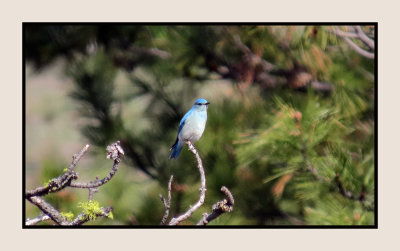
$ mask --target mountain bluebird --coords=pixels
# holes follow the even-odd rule
[[[193,106],[184,116],[180,122],[178,133],[177,137],[175,142],[171,148],[172,152],[169,157],[169,159],[179,158],[178,157],[183,147],[186,143],[187,140],[193,143],[199,140],[202,135],[204,131],[207,119],[207,110],[209,102],[206,100],[201,98],[197,99]]]

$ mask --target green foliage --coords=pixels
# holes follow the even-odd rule
[[[72,221],[74,217],[74,214],[71,212],[61,212],[61,215],[67,219],[67,220]]]
[[[49,179],[48,181],[43,184],[43,188],[44,186],[45,188],[49,186],[49,183],[53,180]]]
[[[329,195],[317,201],[315,207],[305,207],[305,218],[307,223],[311,225],[370,225],[374,220],[374,212],[365,210],[360,203],[353,203],[345,199],[335,196]]]
[[[90,200],[86,202],[80,202],[78,203],[78,207],[82,208],[83,210],[84,217],[86,217],[93,221],[94,220],[96,219],[98,215],[102,213],[102,208],[100,208],[99,204],[100,203],[94,200]]]
[[[351,110],[352,114],[339,112],[340,107],[335,106],[335,101],[322,99],[309,92],[306,99],[298,99],[294,95],[287,104],[279,98],[276,99],[277,110],[265,118],[264,125],[259,129],[251,131],[240,138],[236,153],[239,165],[243,169],[258,176],[264,174],[265,189],[270,189],[277,205],[286,204],[291,201],[301,204],[304,209],[293,213],[300,218],[304,213],[306,223],[319,225],[328,224],[338,225],[357,224],[374,224],[372,209],[365,205],[373,205],[373,196],[364,201],[360,196],[366,191],[371,196],[374,192],[374,184],[372,180],[374,167],[373,156],[373,130],[367,130],[368,134],[361,135],[361,139],[368,139],[361,145],[358,137],[358,142],[352,141],[355,133],[354,121],[358,121],[359,116],[353,116],[360,113],[364,106],[350,106],[346,109]],[[338,181],[345,191],[351,191],[352,199],[344,197],[337,183]],[[328,213],[331,217],[325,217]],[[354,102],[347,100],[343,102]]]
[[[203,26],[72,25],[68,26],[29,26],[24,30],[26,37],[27,59],[40,69],[59,57],[66,61],[66,74],[75,84],[70,96],[78,103],[83,121],[82,132],[103,156],[97,157],[89,173],[97,175],[104,166],[104,147],[119,138],[125,153],[122,166],[135,169],[121,168],[113,179],[95,195],[101,203],[113,206],[115,215],[101,224],[131,224],[158,225],[164,213],[164,207],[157,195],[166,194],[169,177],[173,173],[175,187],[172,192],[171,216],[180,214],[198,199],[199,177],[193,155],[185,147],[178,160],[168,160],[169,148],[174,142],[180,120],[196,98],[203,97],[210,101],[207,126],[201,140],[196,143],[206,169],[207,195],[205,204],[185,224],[194,224],[205,212],[209,213],[213,204],[222,199],[221,186],[228,186],[235,198],[234,211],[219,218],[210,224],[285,225],[295,224],[314,225],[374,225],[375,185],[375,149],[374,62],[344,48],[346,44],[330,31],[330,26]],[[83,192],[76,197],[68,193],[61,196],[49,195],[49,200],[65,211],[74,211],[73,202],[88,196]],[[44,162],[41,180],[46,181],[59,175],[65,165]],[[92,205],[80,203],[88,217],[94,217],[99,207],[93,200]],[[315,81],[325,83],[331,90],[322,94],[310,84]],[[268,71],[257,61],[257,57],[274,67]],[[300,73],[306,74],[305,84],[297,86]]]

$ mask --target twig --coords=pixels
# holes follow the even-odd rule
[[[205,174],[201,158],[200,157],[197,150],[194,146],[189,140],[185,143],[187,144],[189,149],[195,156],[197,160],[198,164],[198,168],[200,173],[201,183],[200,193],[200,197],[197,203],[193,206],[189,208],[190,209],[180,216],[175,218],[172,218],[170,222],[169,221],[169,225],[176,225],[190,217],[195,211],[202,206],[205,200],[206,187],[206,183]]]
[[[361,55],[368,58],[373,59],[374,57],[374,53],[365,50],[360,47],[349,38],[352,38],[357,39],[364,43],[370,50],[374,50],[375,46],[374,45],[374,40],[368,37],[361,28],[360,26],[351,27],[354,29],[354,32],[346,32],[342,31],[339,27],[335,26],[333,30],[329,30],[332,32],[336,34],[337,36],[342,37],[345,42],[355,51]]]
[[[168,185],[168,200],[167,200],[160,194],[161,201],[162,201],[165,207],[165,213],[160,224],[160,225],[164,225],[165,224],[168,217],[170,208],[171,200],[171,191],[172,187],[173,175],[171,175]]]
[[[52,219],[47,215],[42,212],[35,218],[31,219],[28,218],[25,223],[27,226],[34,225],[35,225],[41,222]]]
[[[359,39],[372,50],[374,50],[375,46],[374,45],[374,40],[367,36],[363,30],[362,30],[361,26],[356,26],[355,28],[357,32]]]
[[[81,213],[73,220],[66,225],[81,225],[91,220],[90,219],[87,215],[86,215],[83,213]],[[96,214],[97,217],[103,217],[108,218],[113,209],[112,207],[108,207],[104,208],[101,208],[101,212],[97,213]]]
[[[74,183],[73,180],[78,179],[78,174],[73,170],[84,154],[88,151],[89,145],[87,145],[81,150],[79,154],[73,156],[73,160],[67,171],[58,177],[51,180],[46,186],[37,188],[26,192],[24,197],[33,204],[37,206],[42,212],[43,216],[40,215],[36,218],[31,220],[29,219],[25,221],[26,225],[33,225],[45,220],[52,219],[57,225],[79,225],[89,220],[83,213],[70,223],[57,209],[40,197],[49,193],[53,193],[61,190],[66,187],[85,188],[89,188],[89,200],[91,200],[98,187],[108,182],[114,175],[118,169],[121,157],[124,153],[119,141],[118,141],[107,147],[107,158],[110,158],[114,160],[114,164],[112,169],[108,175],[104,179],[100,180],[96,177],[95,182],[85,183]],[[102,212],[97,215],[98,216],[108,217],[113,208],[110,207],[108,208],[101,208]]]
[[[78,155],[74,155],[73,158],[73,160],[69,168],[68,167],[68,171],[72,172],[75,166],[76,166],[79,161],[88,150],[90,146],[88,143],[80,152]]]
[[[335,29],[329,29],[328,31],[331,33],[333,33],[337,35],[338,36],[343,37],[358,38],[358,35],[356,33],[352,32],[348,32],[340,30],[338,27],[335,27]]]
[[[112,159],[114,160],[114,164],[111,170],[107,175],[106,177],[101,180],[96,179],[95,181],[89,182],[87,183],[71,182],[70,187],[81,188],[95,188],[103,185],[107,183],[115,174],[118,171],[121,155],[124,155],[124,152],[120,145],[120,141],[116,141],[118,142],[112,144],[107,147],[107,158]]]
[[[374,53],[368,52],[361,48],[357,45],[350,39],[346,37],[343,37],[344,41],[355,51],[361,55],[368,58],[373,59],[374,57]]]
[[[85,183],[75,182],[71,182],[70,187],[79,188],[95,188],[103,185],[110,181],[111,179],[115,174],[118,170],[120,161],[120,159],[116,160],[115,159],[113,166],[111,170],[107,175],[106,177],[100,180],[97,179],[97,180],[90,182]]]
[[[43,213],[47,215],[55,222],[59,225],[64,225],[68,224],[68,221],[63,217],[59,211],[50,204],[47,202],[42,198],[38,196],[33,196],[28,198],[28,200],[33,204],[37,206]]]
[[[28,198],[32,196],[41,196],[45,195],[49,193],[53,193],[63,189],[64,188],[74,179],[78,179],[78,174],[72,170],[74,169],[74,168],[82,157],[88,150],[90,146],[90,145],[87,144],[80,152],[79,154],[75,154],[72,158],[72,162],[67,171],[58,177],[51,180],[47,185],[48,186],[41,187],[28,191],[25,193],[25,197]]]
[[[25,194],[25,198],[28,199],[33,196],[42,196],[51,193],[57,192],[63,189],[70,184],[72,180],[77,179],[78,179],[78,175],[76,172],[72,171],[71,172],[67,171],[58,177],[51,180],[47,185],[43,187],[39,187],[35,189],[27,191]]]
[[[223,199],[224,200],[218,202],[212,206],[212,213],[210,214],[205,213],[203,214],[203,218],[196,224],[199,225],[206,225],[210,222],[218,217],[222,214],[227,212],[231,212],[233,211],[234,199],[229,189],[224,186],[220,190],[225,194],[227,198]]]
[[[89,191],[89,195],[88,199],[89,201],[93,199],[94,194],[100,190],[97,188],[90,188],[88,189]]]

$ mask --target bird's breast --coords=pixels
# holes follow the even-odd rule
[[[189,118],[185,121],[185,124],[180,133],[179,137],[183,142],[187,141],[191,141],[193,143],[199,140],[203,133],[205,128],[207,117],[206,113],[204,118],[204,116],[201,116],[204,114],[195,114]]]

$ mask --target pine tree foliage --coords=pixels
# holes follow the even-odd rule
[[[304,215],[307,224],[315,224],[319,225],[328,224],[338,225],[359,224],[373,224],[374,186],[373,176],[374,166],[373,129],[369,128],[367,135],[356,136],[359,131],[355,124],[352,114],[361,112],[354,109],[363,109],[364,106],[347,106],[354,111],[347,113],[341,113],[339,108],[333,105],[336,99],[326,100],[322,99],[309,92],[308,98],[297,100],[293,99],[288,103],[276,98],[276,111],[269,115],[265,116],[265,124],[261,128],[249,132],[240,139],[237,149],[238,165],[248,168],[257,174],[261,171],[265,173],[264,183],[274,183],[270,186],[271,192],[279,206],[284,199],[283,208],[290,202],[302,205],[302,210],[295,212],[295,216]],[[345,100],[346,103],[353,104],[354,100]],[[367,143],[360,146],[359,140]]]

